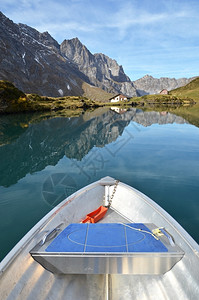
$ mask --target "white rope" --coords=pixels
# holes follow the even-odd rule
[[[147,231],[140,228],[138,228],[132,227],[124,223],[120,222],[118,223],[121,224],[133,230],[134,230],[146,233],[151,235],[157,240],[159,240],[159,238],[155,236],[152,232]]]

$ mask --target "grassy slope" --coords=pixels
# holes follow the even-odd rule
[[[146,95],[139,97],[135,97],[131,98],[131,103],[139,105],[140,104],[146,105],[149,104],[155,104],[159,105],[164,104],[173,104],[185,105],[188,104],[194,104],[195,102],[192,98],[181,96],[182,97],[175,95],[165,95],[155,94],[153,95]]]
[[[84,96],[95,101],[102,102],[107,102],[113,95],[113,94],[105,92],[105,91],[97,87],[96,87],[84,82],[82,88],[84,91]]]
[[[185,86],[181,87],[171,91],[170,94],[174,96],[181,97],[188,97],[193,99],[197,102],[199,102],[199,77],[198,77]]]
[[[70,96],[55,98],[49,97],[45,97],[34,94],[25,94],[21,91],[16,88],[13,84],[7,81],[0,80],[0,113],[9,113],[37,111],[52,111],[68,109],[76,109],[74,110],[92,107],[97,107],[101,105],[100,103],[97,103],[84,97]]]

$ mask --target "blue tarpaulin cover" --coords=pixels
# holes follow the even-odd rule
[[[71,224],[62,231],[51,243],[45,250],[47,252],[56,252],[79,253],[89,253],[93,252],[108,253],[118,252],[121,253],[144,252],[168,252],[168,250],[165,246],[161,241],[156,239],[150,234],[151,232],[144,224],[140,223],[120,224],[122,223],[103,223],[91,224]],[[139,231],[135,229],[141,229],[145,231]]]

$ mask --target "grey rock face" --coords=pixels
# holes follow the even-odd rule
[[[113,93],[123,93],[131,96],[136,95],[136,91],[130,80],[125,74],[122,67],[118,65],[116,61],[109,58],[102,54],[93,55],[89,51],[77,38],[67,41],[65,40],[60,46],[55,39],[52,38],[48,32],[41,33],[34,29],[24,24],[15,24],[0,12],[0,79],[9,80],[18,88],[27,93],[37,93],[41,95],[53,96],[74,95],[84,95],[82,87],[84,81],[91,84]]]
[[[129,78],[124,72],[122,66],[119,66],[116,61],[103,54],[99,53],[93,55],[76,37],[74,39],[62,41],[64,42],[60,45],[61,53],[75,64],[81,72],[87,76],[88,83],[94,85],[103,89],[108,92],[115,93],[122,93],[128,96],[136,96],[136,92],[135,88],[133,84]]]
[[[162,77],[158,79],[148,75],[145,75],[145,76],[133,82],[135,87],[136,87],[137,91],[140,96],[148,94],[158,94],[161,90],[166,89],[169,91],[179,87],[183,86],[187,84],[192,80],[195,78],[182,78],[178,79],[172,78]]]
[[[80,72],[72,67],[68,61],[61,55],[59,44],[52,38],[48,32],[41,33],[34,29],[26,25],[22,24],[17,25],[0,13],[0,64],[0,79],[8,80],[15,84],[15,86],[27,93],[37,93],[41,95],[53,96],[72,95],[80,95],[83,93],[81,76]]]

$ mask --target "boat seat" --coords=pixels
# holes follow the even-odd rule
[[[152,230],[157,227],[153,224],[133,223],[128,224],[120,223],[101,223],[93,224],[84,224],[71,224],[65,228],[51,241],[39,248],[34,249],[30,252],[33,258],[43,265],[47,269],[54,273],[69,274],[103,274],[107,273],[112,274],[163,274],[172,268],[183,256],[183,251],[176,245],[171,246],[165,236],[157,238],[154,234]]]

